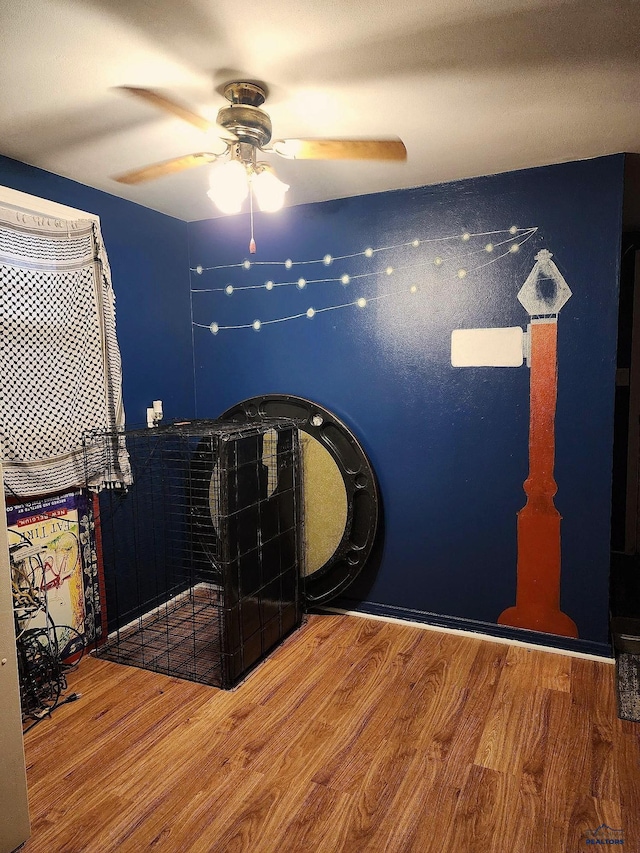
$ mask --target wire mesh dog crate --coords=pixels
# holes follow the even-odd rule
[[[88,483],[94,458],[101,458],[116,467],[123,440],[129,454],[134,483],[126,488],[105,489],[101,493],[96,537],[102,553],[108,630],[107,640],[96,648],[96,654],[107,659],[222,688],[232,687],[302,621],[299,585],[303,555],[298,431],[292,421],[282,419],[249,424],[202,421],[115,433],[92,433],[84,438]]]

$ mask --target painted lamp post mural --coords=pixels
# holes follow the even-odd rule
[[[536,263],[518,294],[518,299],[532,318],[525,334],[520,327],[505,329],[457,330],[452,333],[452,366],[521,366],[526,355],[530,370],[529,474],[525,482],[526,504],[518,514],[517,529],[518,552],[516,602],[498,617],[499,624],[570,637],[578,637],[577,627],[572,619],[560,610],[561,545],[560,514],[553,503],[557,488],[554,476],[555,444],[555,418],[557,394],[557,328],[558,314],[571,295],[571,291],[552,259],[552,253],[543,248],[535,257]]]

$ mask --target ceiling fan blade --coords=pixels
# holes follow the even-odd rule
[[[113,178],[113,180],[125,184],[137,184],[153,180],[171,174],[202,165],[213,162],[220,156],[213,153],[203,152],[175,158],[128,172]]]
[[[272,144],[273,150],[281,156],[291,159],[318,159],[327,160],[342,159],[385,160],[403,161],[407,159],[407,153],[403,142],[399,138],[391,139],[296,139],[275,140]]]
[[[220,125],[206,119],[186,106],[154,90],[139,87],[127,86],[119,86],[118,89],[148,102],[166,112],[172,114],[203,131],[207,131],[213,128],[225,139],[236,140],[235,135]]]

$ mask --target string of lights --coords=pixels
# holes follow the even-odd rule
[[[481,232],[465,232],[459,234],[417,239],[387,246],[375,247],[369,247],[362,251],[336,256],[326,254],[321,258],[298,261],[287,259],[283,261],[253,261],[245,260],[239,263],[208,266],[199,265],[189,268],[191,272],[201,275],[205,272],[240,268],[248,270],[256,266],[283,266],[287,269],[297,266],[316,264],[330,265],[335,261],[345,260],[362,256],[370,258],[377,253],[407,247],[417,248],[422,245],[460,240],[467,242],[476,237],[489,237],[501,234],[508,234],[512,236],[529,234],[530,237],[537,231],[537,227],[521,228],[514,225],[508,229],[504,229]],[[501,245],[488,243],[484,250],[491,251],[490,246]]]
[[[281,287],[295,287],[300,290],[314,284],[339,283],[345,287],[353,281],[380,276],[390,276],[397,272],[421,269],[433,266],[442,267],[455,261],[455,276],[459,279],[464,279],[469,275],[517,252],[538,231],[537,227],[521,228],[513,225],[508,229],[474,233],[467,232],[444,237],[415,240],[384,247],[368,248],[361,252],[335,257],[326,254],[323,259],[295,262],[288,259],[282,262],[244,262],[240,264],[204,268],[199,266],[191,270],[197,274],[210,270],[238,268],[250,269],[252,266],[274,264],[290,269],[293,265],[323,263],[328,266],[335,261],[363,256],[369,258],[377,252],[408,247],[415,247],[425,243],[451,242],[459,239],[467,246],[473,238],[507,235],[504,239],[485,243],[481,248],[475,248],[463,253],[457,252],[447,254],[443,251],[426,261],[394,267],[390,265],[370,272],[350,274],[344,273],[336,277],[314,278],[301,278],[289,281],[268,280],[260,284],[227,284],[223,287],[192,289],[191,293],[225,293],[228,297],[239,291],[250,290],[271,290]],[[321,308],[309,307],[306,311],[267,320],[256,319],[249,323],[222,325],[217,322],[206,324],[193,322],[194,327],[207,329],[214,335],[227,330],[252,329],[258,332],[263,326],[305,318],[310,319],[323,312],[352,307],[364,308],[368,303],[395,296],[418,293],[416,284],[410,287],[368,298],[361,296],[354,300]],[[461,261],[478,254],[490,255],[489,260],[471,267],[460,265]],[[505,251],[498,251],[506,246]]]
[[[275,288],[295,286],[299,289],[303,289],[309,284],[338,282],[346,286],[354,280],[382,275],[391,275],[395,272],[426,267],[432,263],[439,267],[453,260],[460,261],[460,255],[444,257],[439,255],[427,264],[424,262],[396,267],[388,266],[386,268],[365,273],[350,274],[344,273],[336,277],[311,279],[299,278],[294,281],[279,281],[268,280],[264,284],[252,285],[238,285],[228,284],[223,287],[209,288],[193,288],[191,293],[216,292],[223,292],[230,297],[233,293],[249,290],[271,290]],[[519,242],[507,240],[492,244],[488,244],[482,250],[473,250],[466,253],[465,257],[482,251],[491,252],[510,241],[509,249],[505,252],[493,256],[490,260],[471,269],[463,267],[458,267],[457,274],[459,278],[463,278],[469,273],[485,267],[512,253],[518,252],[520,248],[535,232],[533,231]]]
[[[329,311],[351,307],[365,308],[368,303],[384,299],[396,294],[389,293],[380,295],[367,299],[361,297],[352,302],[315,309],[311,307],[304,312],[289,316],[262,321],[257,319],[251,323],[235,325],[221,326],[215,322],[208,325],[194,323],[193,325],[197,327],[209,329],[214,335],[223,330],[234,330],[248,328],[258,331],[264,326],[288,321],[303,318],[311,319],[318,314]],[[417,287],[413,286],[409,291],[413,293],[417,292]]]

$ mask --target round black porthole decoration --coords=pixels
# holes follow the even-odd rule
[[[224,421],[247,422],[270,418],[288,418],[296,422],[299,430],[302,453],[304,512],[305,524],[305,568],[303,572],[303,595],[307,605],[318,605],[336,597],[348,587],[364,566],[370,554],[377,530],[379,511],[379,496],[373,469],[357,439],[345,424],[328,410],[314,402],[293,395],[269,394],[247,399],[226,410],[219,419]]]

